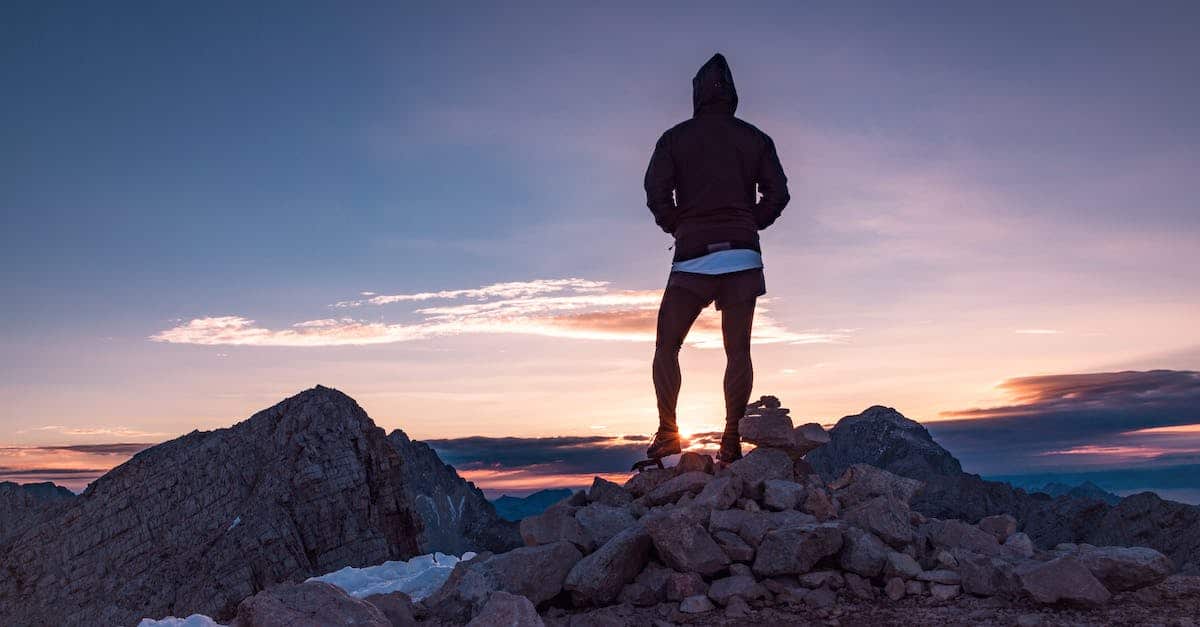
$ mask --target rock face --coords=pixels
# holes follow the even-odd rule
[[[1166,501],[1149,492],[1115,500],[1099,489],[1061,490],[1056,497],[1042,492],[1029,493],[1006,483],[990,481],[962,471],[960,462],[935,442],[925,427],[890,408],[875,405],[860,414],[844,417],[829,431],[830,443],[811,452],[806,459],[826,481],[833,481],[855,464],[865,464],[925,483],[911,502],[912,509],[926,516],[949,519],[955,518],[974,523],[991,516],[1011,516],[1038,548],[1049,549],[1063,542],[1081,542],[1097,545],[1129,545],[1150,547],[1168,556],[1183,574],[1200,574],[1200,507]],[[1002,527],[992,532],[1006,532],[1002,519],[991,523]]]
[[[404,462],[403,471],[409,485],[414,487],[414,508],[421,521],[421,535],[418,541],[423,552],[438,551],[449,554],[460,555],[467,551],[502,551],[519,545],[520,541],[516,526],[498,515],[493,505],[474,484],[463,480],[451,466],[444,464],[434,451],[425,443],[409,439],[403,431],[396,429],[387,438]]]
[[[4,545],[5,540],[76,497],[74,493],[67,489],[49,482],[22,484],[5,481],[0,483],[0,546]]]
[[[439,530],[427,530],[420,503],[425,481],[438,482],[426,459],[407,460],[353,400],[338,391],[318,386],[285,400],[229,428],[192,433],[144,450],[97,480],[48,519],[11,537],[0,561],[0,624],[133,624],[143,617],[204,613],[220,621],[231,618],[241,601],[278,582],[301,580],[346,566],[365,566],[429,552],[429,543],[454,542]],[[464,510],[473,506],[463,499],[462,530],[477,530],[480,514]]]
[[[244,600],[238,605],[236,617],[230,627],[311,627],[340,626],[391,627],[392,623],[381,610],[370,603],[351,597],[339,588],[325,582],[314,581],[297,584],[285,583],[268,589]]]

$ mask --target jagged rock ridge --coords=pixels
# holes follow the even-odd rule
[[[6,481],[0,483],[0,547],[13,534],[34,523],[42,517],[48,515],[77,495],[65,488],[48,482],[22,484]]]
[[[974,522],[991,515],[1011,514],[1038,546],[1048,550],[1063,542],[1148,546],[1171,557],[1184,574],[1200,574],[1200,507],[1167,501],[1149,492],[1122,499],[1114,505],[1083,490],[1055,497],[1039,492],[1030,493],[1005,483],[985,480],[977,475],[963,472],[957,459],[935,442],[925,428],[890,408],[873,406],[860,414],[844,417],[830,431],[831,444],[811,453],[807,459],[822,476],[830,481],[855,463],[864,463],[925,482],[923,490],[914,497],[912,507],[926,516],[961,519]]]
[[[219,619],[230,617],[241,600],[277,582],[299,580],[350,565],[363,566],[428,552],[421,542],[444,543],[448,536],[426,530],[417,500],[422,487],[407,471],[426,477],[436,474],[418,451],[410,462],[351,398],[335,390],[319,386],[285,400],[229,428],[191,433],[145,450],[98,479],[50,519],[19,531],[0,549],[0,624],[131,624],[146,616],[207,614]],[[468,528],[475,529],[480,519],[472,517]]]

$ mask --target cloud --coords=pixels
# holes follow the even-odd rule
[[[51,445],[31,447],[8,447],[0,448],[0,451],[28,450],[47,451],[65,451],[81,453],[104,455],[132,455],[156,444],[153,443],[106,443],[100,444]]]
[[[1026,329],[1020,329],[1014,330],[1014,334],[1035,335],[1053,335],[1062,334],[1062,331],[1054,329],[1034,328],[1030,328]]]
[[[1200,450],[1200,372],[1177,370],[1152,370],[1034,376],[1011,379],[998,386],[1014,400],[1008,405],[943,412],[952,420],[928,423],[931,433],[975,472],[1001,474],[1044,469],[1098,468],[1132,464],[1167,464],[1192,459]]]
[[[465,334],[518,334],[571,339],[642,342],[653,342],[661,290],[614,290],[605,282],[577,279],[550,279],[524,282],[498,283],[478,288],[374,297],[365,301],[345,301],[334,306],[345,307],[412,301],[468,299],[472,302],[439,304],[413,310],[420,320],[405,322],[366,321],[348,317],[312,319],[274,330],[260,325],[255,320],[236,315],[196,318],[150,336],[152,341],[183,344],[294,347],[353,346],[386,344]],[[757,344],[784,343],[796,344],[829,343],[844,340],[849,330],[796,332],[785,328],[770,316],[769,298],[762,298],[756,311],[752,341]],[[721,348],[720,316],[710,307],[700,316],[688,337],[688,344],[701,348]]]
[[[30,431],[55,431],[67,435],[84,436],[107,435],[122,437],[160,437],[170,434],[163,432],[153,432],[137,430],[119,426],[115,427],[70,427],[59,425],[47,425],[15,431],[17,433],[26,433]]]

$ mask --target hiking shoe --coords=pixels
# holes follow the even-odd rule
[[[727,432],[722,436],[721,445],[717,457],[717,461],[725,464],[729,464],[742,458],[740,442],[740,436],[736,433],[731,433]]]
[[[681,439],[678,431],[669,431],[659,430],[656,434],[654,439],[647,450],[647,457],[651,459],[657,459],[681,453],[682,449]]]

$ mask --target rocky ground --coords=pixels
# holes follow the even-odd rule
[[[619,485],[597,478],[591,487],[520,523],[523,547],[460,562],[440,590],[417,604],[396,593],[358,601],[330,586],[299,584],[267,590],[241,603],[234,624],[244,627],[288,624],[447,625],[587,625],[758,624],[886,625],[891,624],[1143,624],[1190,625],[1200,610],[1200,578],[1172,576],[1178,567],[1153,548],[1064,544],[1040,550],[1012,516],[998,513],[973,522],[929,517],[909,508],[923,482],[857,463],[830,482],[815,472],[804,456],[830,440],[818,424],[796,426],[775,398],[766,397],[750,407],[740,426],[743,439],[757,447],[743,459],[722,469],[706,456],[689,453],[674,468],[650,469]]]

